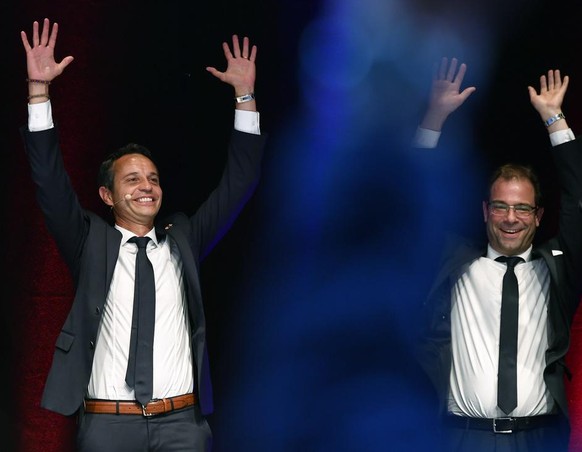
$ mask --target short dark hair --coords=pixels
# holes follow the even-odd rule
[[[154,162],[151,151],[145,147],[141,145],[133,143],[129,143],[108,155],[106,159],[101,163],[98,174],[98,186],[105,186],[107,189],[112,190],[114,181],[114,176],[112,168],[115,161],[125,155],[132,154],[141,154]]]
[[[543,201],[542,196],[541,187],[538,176],[532,167],[525,165],[510,163],[499,166],[496,170],[494,170],[491,176],[489,186],[489,193],[494,183],[499,179],[507,181],[514,179],[524,179],[529,181],[532,185],[534,189],[535,202],[536,206],[542,206]]]

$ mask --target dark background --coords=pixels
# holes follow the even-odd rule
[[[129,142],[144,144],[158,157],[164,191],[164,210],[193,212],[219,180],[233,119],[232,90],[205,71],[205,66],[225,67],[221,46],[234,32],[258,45],[256,93],[262,132],[270,135],[261,184],[231,231],[204,262],[201,276],[208,320],[208,338],[217,410],[209,419],[215,435],[215,451],[341,451],[430,450],[431,396],[410,356],[411,324],[430,282],[444,230],[452,228],[469,235],[484,235],[481,212],[482,187],[491,167],[508,160],[532,163],[540,174],[547,198],[546,216],[538,236],[540,240],[554,233],[557,200],[547,134],[528,100],[527,85],[538,87],[540,74],[557,67],[572,78],[563,109],[574,132],[580,129],[580,11],[577,2],[495,1],[263,0],[196,2],[174,1],[27,1],[4,1],[0,9],[3,86],[1,147],[4,152],[3,223],[5,277],[2,330],[8,381],[4,383],[11,447],[24,451],[73,451],[74,421],[41,409],[39,404],[54,342],[72,300],[71,282],[40,216],[17,128],[26,123],[26,70],[19,30],[31,31],[32,21],[47,17],[61,25],[55,58],[73,55],[75,60],[51,87],[53,113],[60,129],[64,158],[83,204],[108,216],[97,195],[96,170],[105,154]],[[432,64],[443,56],[458,57],[469,66],[464,84],[478,89],[444,127],[442,141],[447,154],[422,154],[407,147],[428,95]],[[579,333],[575,327],[570,361],[575,377],[570,387],[573,422],[572,450],[577,450],[582,438],[582,390],[577,382]]]

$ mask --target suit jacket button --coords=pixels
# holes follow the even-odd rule
[[[90,349],[94,349],[95,345],[94,341],[90,341],[89,346],[90,344]]]

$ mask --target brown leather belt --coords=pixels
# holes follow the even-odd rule
[[[135,401],[118,401],[90,399],[85,400],[84,405],[84,409],[86,413],[106,414],[119,414],[142,415],[147,417],[161,414],[195,405],[197,401],[195,394],[192,393],[168,398],[151,400],[147,405],[143,406]]]

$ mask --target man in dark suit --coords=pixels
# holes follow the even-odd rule
[[[231,50],[225,42],[223,48],[228,65],[225,72],[207,68],[211,74],[234,88],[236,104],[235,118],[226,167],[218,186],[191,217],[178,213],[160,222],[156,218],[163,200],[159,174],[148,150],[132,143],[113,153],[101,164],[99,194],[104,203],[111,207],[115,223],[111,225],[97,215],[82,208],[65,170],[51,113],[48,86],[74,60],[70,55],[57,64],[53,56],[59,27],[45,19],[42,28],[34,21],[31,43],[23,31],[22,38],[27,57],[29,96],[29,123],[21,130],[40,204],[49,230],[72,273],[75,285],[73,305],[57,340],[53,361],[42,398],[42,407],[66,415],[79,414],[78,448],[83,451],[141,451],[157,445],[158,450],[207,451],[211,449],[212,436],[205,417],[213,409],[205,335],[205,322],[199,282],[199,263],[230,226],[258,183],[264,140],[260,133],[254,94],[256,46],[251,47],[246,36],[241,43],[234,35]],[[138,403],[138,386],[144,378],[137,369],[141,358],[137,358],[135,378],[129,379],[130,344],[134,327],[134,283],[137,293],[141,276],[135,276],[137,251],[136,238],[142,237],[155,279],[155,338],[148,351],[153,358],[149,387]]]
[[[559,232],[554,238],[536,247],[531,245],[544,213],[537,176],[529,167],[513,164],[503,165],[494,172],[490,181],[489,198],[482,203],[488,241],[484,246],[475,246],[469,242],[454,240],[447,248],[441,270],[425,304],[426,324],[418,350],[420,361],[437,391],[444,435],[443,450],[502,451],[567,451],[569,438],[568,409],[563,377],[569,374],[564,359],[569,346],[570,326],[579,301],[582,251],[582,152],[560,109],[570,80],[551,70],[541,77],[539,94],[533,87],[528,87],[531,102],[547,128],[552,146],[552,154],[560,188]],[[457,72],[457,60],[443,60],[434,80],[430,105],[416,136],[415,146],[428,148],[435,147],[445,120],[474,91],[473,87],[460,90],[466,67],[462,64]],[[518,284],[518,325],[510,331],[517,337],[516,352],[511,365],[502,364],[500,356],[505,356],[505,349],[500,350],[504,328],[502,324],[502,288],[507,266],[503,256],[517,258],[514,270]],[[511,386],[512,380],[517,383],[514,401],[508,407],[502,396]],[[515,367],[515,374],[505,383],[498,385],[508,367]]]

